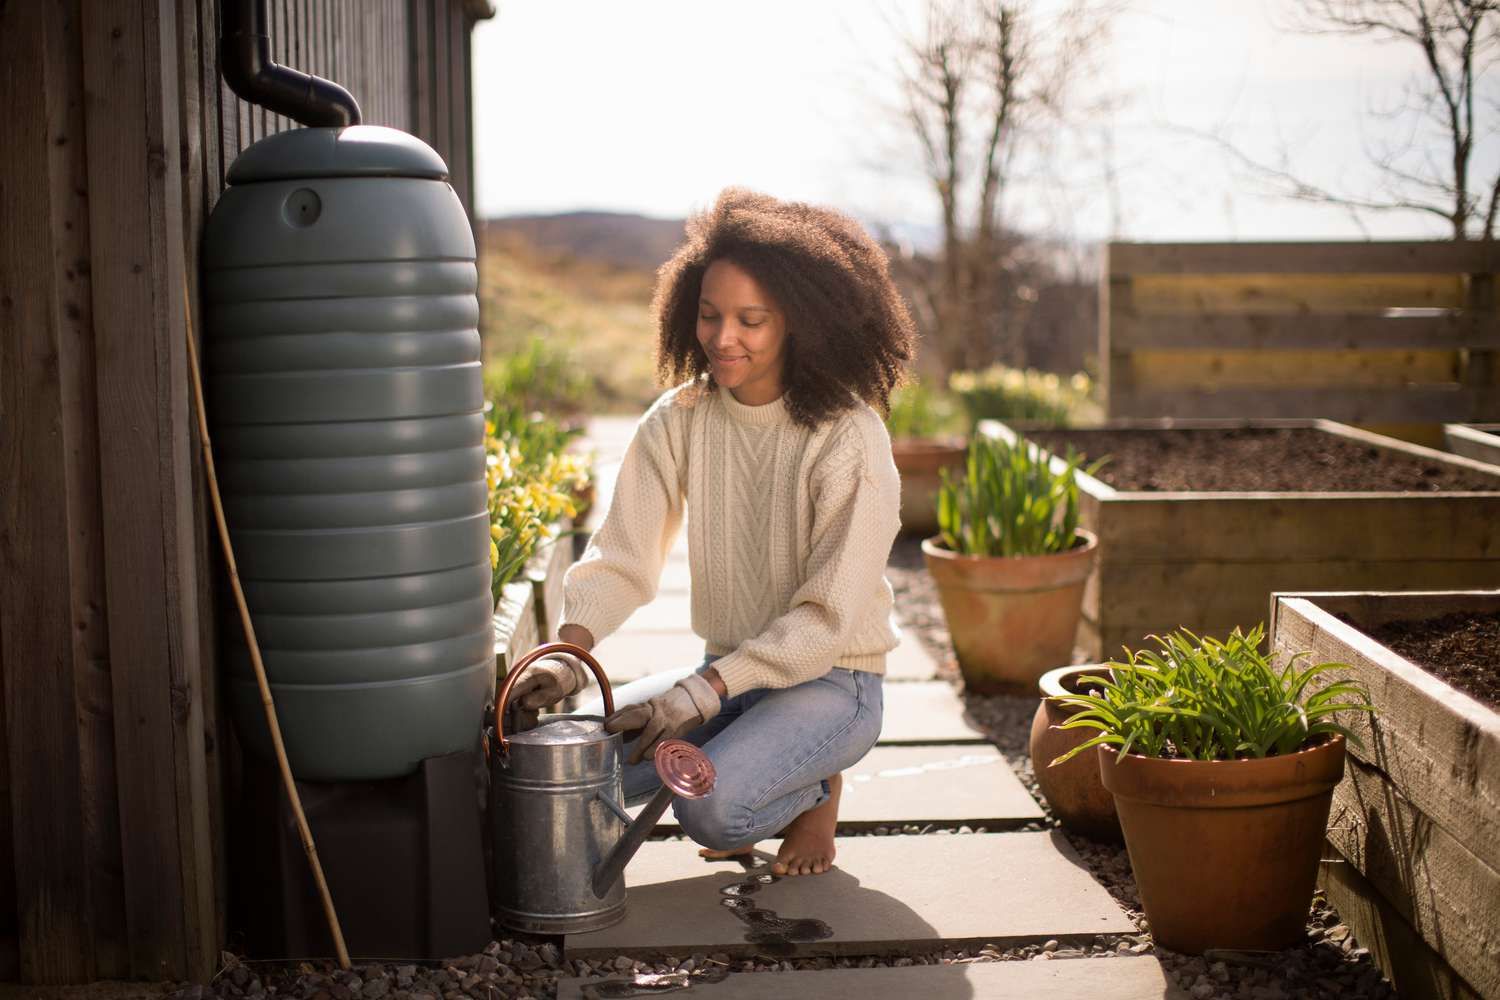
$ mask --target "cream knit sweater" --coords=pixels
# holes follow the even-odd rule
[[[641,419],[623,460],[610,507],[584,555],[565,575],[562,622],[581,625],[599,642],[655,596],[664,560],[687,514],[692,630],[704,640],[731,697],[752,689],[789,687],[821,676],[835,666],[884,674],[886,655],[899,641],[891,619],[892,591],[883,574],[899,524],[899,483],[887,432],[877,412],[862,403],[810,429],[793,422],[782,400],[754,407],[739,403],[726,389],[703,391],[691,383],[664,393]]]

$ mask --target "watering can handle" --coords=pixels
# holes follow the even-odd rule
[[[537,646],[523,656],[507,674],[496,701],[495,712],[495,731],[502,753],[508,752],[508,741],[503,728],[503,718],[512,688],[524,670],[538,660],[554,653],[567,653],[577,657],[589,667],[599,682],[603,698],[605,715],[614,714],[614,705],[611,686],[603,669],[590,652],[574,644],[563,642],[554,642]]]

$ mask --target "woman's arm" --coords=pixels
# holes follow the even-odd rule
[[[682,523],[684,504],[677,456],[670,433],[668,408],[659,404],[643,418],[624,456],[606,515],[580,561],[569,569],[564,579],[564,604],[559,634],[573,626],[589,636],[589,649],[617,629],[631,613],[654,598],[664,562]]]

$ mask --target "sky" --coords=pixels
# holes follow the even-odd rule
[[[484,217],[597,209],[676,218],[706,206],[725,185],[740,184],[781,197],[830,204],[920,243],[933,232],[939,209],[910,136],[894,122],[900,28],[920,22],[922,0],[645,0],[508,0],[473,32],[477,210]],[[1292,0],[1125,0],[1093,83],[1078,104],[1106,95],[1117,106],[1024,163],[1006,201],[1006,215],[1017,227],[1067,239],[1192,240],[1444,238],[1443,220],[1412,213],[1352,217],[1343,209],[1298,204],[1274,195],[1223,148],[1227,142],[1267,165],[1285,164],[1309,180],[1360,194],[1375,190],[1370,153],[1413,134],[1413,114],[1384,115],[1420,68],[1419,55],[1394,44],[1340,36],[1312,36],[1290,30]],[[1475,164],[1493,171],[1500,154],[1486,144]],[[1418,134],[1417,143],[1439,159],[1446,154],[1434,137]]]

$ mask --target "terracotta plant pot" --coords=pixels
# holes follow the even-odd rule
[[[1100,674],[1108,668],[1099,664],[1060,667],[1043,674],[1038,685],[1041,701],[1033,718],[1029,742],[1029,751],[1036,780],[1054,815],[1067,829],[1095,840],[1118,843],[1123,840],[1113,796],[1102,785],[1096,754],[1092,751],[1084,752],[1059,765],[1049,766],[1050,762],[1098,733],[1090,728],[1061,729],[1057,728],[1079,709],[1062,705],[1049,699],[1084,690],[1075,683],[1080,676]]]
[[[932,439],[904,438],[892,441],[892,455],[900,477],[901,489],[901,529],[903,533],[926,537],[938,533],[936,495],[941,484],[940,473],[946,467],[954,476],[962,472],[968,448],[962,439],[952,438]]]
[[[1104,787],[1113,793],[1139,892],[1155,943],[1183,954],[1201,954],[1205,949],[1280,950],[1303,942],[1333,791],[1344,771],[1345,740],[1336,736],[1308,749],[1283,756],[1252,760],[1208,761],[1170,760],[1120,753],[1109,745],[1098,747],[1097,759]]]
[[[1098,539],[1088,530],[1078,529],[1081,544],[1066,552],[1042,556],[986,557],[960,555],[943,546],[940,538],[930,538],[921,543],[927,567],[934,578],[966,687],[975,694],[1033,693],[1043,672],[1071,662],[1085,583],[1093,567]]]

